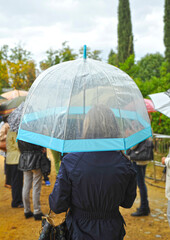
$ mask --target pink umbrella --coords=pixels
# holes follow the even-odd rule
[[[154,107],[153,102],[149,99],[144,99],[144,103],[145,102],[148,113],[152,112],[156,112],[155,108]]]

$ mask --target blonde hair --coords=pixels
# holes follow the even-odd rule
[[[99,138],[118,138],[119,136],[119,132],[115,117],[113,111],[105,105],[101,104],[100,105],[96,105],[92,108],[90,110],[87,114],[84,120],[83,129],[83,137],[84,139]]]

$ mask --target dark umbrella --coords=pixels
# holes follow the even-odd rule
[[[26,96],[21,96],[16,98],[15,98],[7,101],[1,104],[0,107],[0,116],[7,116],[14,110],[24,101],[25,101]]]
[[[21,118],[24,105],[24,102],[22,102],[9,116],[7,120],[9,124],[11,132],[12,131],[17,132],[19,127],[20,121]]]

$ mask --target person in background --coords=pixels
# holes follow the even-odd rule
[[[61,162],[63,158],[67,153],[65,153],[61,154],[60,152],[53,150],[51,150],[52,155],[54,160],[55,165],[56,175],[57,176],[59,171],[60,165]]]
[[[18,140],[18,144],[20,152],[21,152],[19,160],[19,166],[18,166],[21,171],[24,171],[24,180],[23,193],[24,213],[26,219],[31,218],[29,217],[34,217],[35,220],[41,220],[44,215],[41,210],[40,199],[42,181],[41,162],[42,154],[46,152],[46,149],[40,146],[25,142],[25,141]],[[33,206],[34,210],[33,212],[31,211],[30,202],[30,193],[32,186],[33,184]]]
[[[163,157],[162,160],[162,164],[165,164],[166,168],[166,189],[165,193],[166,191],[166,196],[168,200],[167,215],[167,217],[169,224],[170,227],[170,150],[169,153],[167,157]]]
[[[46,186],[50,186],[51,185],[48,175],[50,175],[46,173],[46,174],[43,175],[43,179],[44,183]]]
[[[130,215],[134,217],[143,216],[147,216],[150,214],[150,210],[148,198],[147,187],[145,181],[145,176],[147,164],[152,160],[153,160],[153,144],[151,138],[148,141],[148,139],[143,141],[131,148],[132,149],[127,150],[127,154],[130,158],[130,160],[132,160],[135,171],[136,169],[137,175],[137,184],[139,188],[140,194],[140,205],[136,212],[135,212]],[[145,154],[146,156],[143,155]],[[136,158],[135,156],[136,154]]]
[[[12,201],[11,206],[14,208],[23,208],[22,194],[23,180],[23,172],[18,169],[19,158],[20,156],[20,152],[18,148],[18,144],[16,141],[17,133],[9,130],[8,131],[6,139],[6,164],[10,170],[11,176],[12,195]]]
[[[49,197],[49,203],[51,210],[57,214],[65,211],[70,210],[66,218],[66,223],[70,239],[79,240],[105,240],[103,239],[111,240],[115,239],[123,240],[125,233],[124,225],[125,223],[119,211],[119,206],[126,208],[130,208],[135,200],[136,194],[136,174],[129,159],[120,151],[102,151],[100,152],[85,152],[69,153],[62,159],[58,175],[52,192]],[[86,116],[84,123],[83,137],[84,139],[95,138],[100,138],[104,136],[112,138],[116,135],[118,130],[115,118],[113,113],[106,105],[97,105],[90,110]]]
[[[9,129],[9,125],[7,121],[7,120],[8,115],[7,117],[3,117],[3,123],[1,124],[0,133],[0,146],[1,154],[4,158],[4,164],[5,180],[5,184],[4,186],[8,188],[11,188],[11,177],[10,170],[6,164],[6,141],[7,133]]]
[[[57,151],[51,149],[51,151],[54,161],[55,165],[56,175],[58,175],[59,167],[60,167],[61,157],[61,153]]]
[[[43,176],[43,180],[46,186],[50,186],[51,184],[48,176],[50,175],[51,169],[51,161],[47,156],[47,152],[45,148],[44,148],[43,152],[45,153],[42,155],[41,164],[41,171]]]

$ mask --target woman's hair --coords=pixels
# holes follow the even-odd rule
[[[118,138],[119,136],[119,131],[114,114],[112,110],[105,105],[99,104],[101,105],[96,105],[90,109],[86,116],[85,117],[83,127],[83,137],[84,139],[88,139],[95,138],[93,139],[100,138]]]

